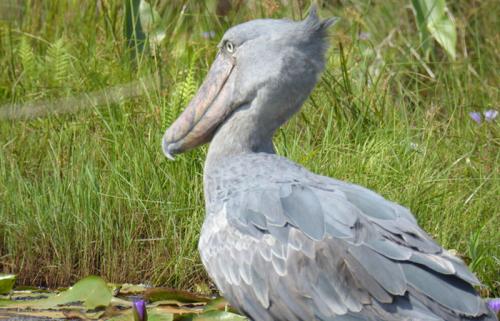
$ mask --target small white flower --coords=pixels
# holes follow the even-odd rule
[[[498,115],[498,111],[491,109],[483,112],[486,121],[489,122],[493,121]]]

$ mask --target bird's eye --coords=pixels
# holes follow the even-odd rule
[[[233,53],[234,51],[234,46],[232,42],[228,41],[227,41],[225,45],[226,49],[229,53]]]

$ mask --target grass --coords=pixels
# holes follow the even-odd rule
[[[14,112],[0,119],[0,271],[17,273],[21,283],[51,286],[68,284],[88,274],[98,274],[113,282],[141,282],[192,289],[206,289],[208,282],[195,249],[204,213],[202,173],[205,148],[185,154],[172,163],[161,154],[160,141],[164,130],[193,96],[215,53],[217,41],[228,26],[257,17],[301,17],[308,5],[280,6],[278,1],[265,1],[254,7],[244,7],[217,18],[214,3],[188,2],[183,14],[181,1],[160,2],[156,7],[164,14],[167,37],[158,52],[130,55],[123,33],[123,7],[121,2],[27,1],[22,15],[11,7],[0,21],[0,103],[15,111],[24,110],[23,103],[40,102],[39,118],[13,119]],[[277,151],[316,172],[364,185],[412,209],[421,225],[446,248],[458,250],[486,285],[485,295],[500,295],[499,175],[499,121],[476,125],[467,112],[499,108],[499,9],[495,1],[448,1],[458,27],[458,60],[450,61],[438,46],[433,49],[428,63],[423,61],[413,14],[397,0],[384,1],[338,1],[321,9],[322,16],[335,15],[344,18],[332,34],[327,70],[300,115],[294,118],[276,137]],[[125,99],[105,99],[113,96],[112,90],[102,92],[102,100],[94,101],[85,94],[138,80],[153,74],[159,74],[159,83],[139,82],[139,93]],[[54,111],[79,105],[78,111],[59,115]],[[215,39],[204,39],[202,32],[215,31]],[[64,97],[81,96],[80,103]]]

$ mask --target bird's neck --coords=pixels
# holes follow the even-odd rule
[[[219,128],[215,134],[210,144],[205,164],[205,172],[209,171],[226,158],[243,154],[264,152],[265,153],[274,153],[272,139],[275,128],[255,115],[250,108],[240,108],[229,117]]]

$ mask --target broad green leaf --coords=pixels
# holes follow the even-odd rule
[[[17,304],[18,302],[7,299],[0,299],[0,309],[3,308],[8,308]]]
[[[150,288],[152,289],[147,289],[144,295],[145,299],[153,302],[158,301],[177,301],[183,303],[192,303],[207,302],[211,299],[204,296],[197,295],[189,292],[171,289],[169,288]]]
[[[19,292],[20,293],[24,292],[29,293],[27,292],[36,293],[49,293],[50,291],[46,289],[39,288],[34,286],[21,285],[17,285],[16,287],[15,285],[15,291]]]
[[[453,60],[456,58],[456,41],[457,37],[456,30],[455,26],[453,22],[450,18],[446,16],[447,17],[437,21],[427,26],[430,32],[438,43],[443,47]]]
[[[418,26],[421,36],[422,46],[427,55],[430,48],[430,35],[442,46],[452,59],[455,59],[456,55],[456,28],[454,23],[450,16],[447,13],[445,0],[412,0],[413,8],[414,6]]]
[[[29,300],[37,300],[44,299],[55,296],[56,294],[57,293],[52,293],[45,291],[44,292],[40,291],[27,291],[29,290],[18,291],[16,287],[16,290],[12,291],[9,295],[8,298],[9,300],[18,301],[23,301],[25,302]]]
[[[106,282],[101,278],[97,276],[90,276],[81,280],[67,290],[54,297],[44,300],[44,302],[40,302],[39,306],[48,308],[75,302],[82,302],[84,307],[88,309],[94,309],[98,307],[104,307],[108,306],[111,300],[112,296],[111,292],[107,286]]]
[[[100,307],[104,307],[108,306],[111,300],[112,296],[111,292],[102,278],[95,276],[90,276],[81,280],[67,290],[49,298],[38,300],[18,302],[14,305],[9,304],[9,307],[17,307],[20,309],[25,309],[29,308],[34,309],[54,309],[78,307],[84,306],[87,309],[94,309]]]
[[[157,312],[153,310],[152,312],[148,314],[148,321],[173,321],[174,319],[174,318],[173,314],[163,313]]]
[[[153,53],[155,49],[162,41],[166,35],[165,31],[161,24],[162,21],[159,13],[152,7],[150,3],[144,0],[140,0],[139,13],[140,18],[141,26],[143,30],[147,35],[153,51]]]
[[[22,311],[11,310],[3,312],[0,315],[0,321],[5,317],[8,319],[19,320],[59,320],[68,318],[68,311],[54,310],[38,310],[32,311],[28,310]],[[94,320],[98,319],[98,315],[94,314],[90,315],[85,315],[85,320]],[[72,313],[69,315],[71,320],[75,320],[75,314]],[[83,315],[82,312],[78,314]]]
[[[217,310],[227,310],[228,306],[229,308],[229,304],[223,297],[219,297],[215,299],[214,299],[207,303],[205,307],[204,306],[204,311]]]
[[[14,285],[16,280],[16,276],[11,274],[0,274],[0,294],[8,294],[12,289]]]
[[[412,0],[412,2],[415,12],[417,22],[417,26],[420,32],[421,44],[423,51],[427,54],[430,49],[430,45],[431,37],[426,25],[427,19],[427,9],[425,5],[424,1],[416,0]]]
[[[249,321],[246,317],[232,313],[223,311],[209,311],[204,313],[196,315],[187,315],[176,318],[176,320],[183,321]]]
[[[206,304],[203,310],[206,312],[213,310],[217,310],[222,311],[237,313],[237,311],[232,307],[229,304],[223,297],[219,297],[212,300]]]
[[[133,295],[140,294],[145,292],[147,288],[145,285],[137,284],[129,284],[125,283],[120,286],[117,292],[121,295]]]
[[[155,309],[148,308],[147,312],[148,314],[148,321],[173,321],[175,316],[171,313],[167,313],[163,311]],[[121,314],[110,318],[107,318],[107,320],[114,321],[129,321],[134,320],[133,312],[131,310],[127,310]]]

